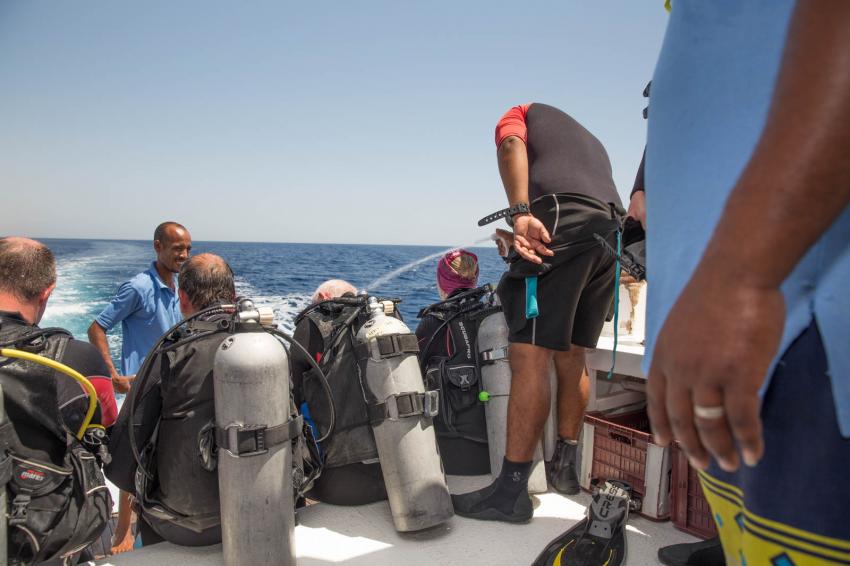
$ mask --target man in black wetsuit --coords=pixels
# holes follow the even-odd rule
[[[15,464],[13,483],[16,487],[8,492],[12,513],[9,525],[9,557],[27,561],[50,562],[68,551],[66,545],[79,546],[95,540],[105,526],[110,514],[108,493],[101,477],[91,477],[87,486],[78,485],[62,496],[59,489],[43,489],[49,485],[51,470],[69,465],[69,453],[80,454],[76,450],[79,444],[71,440],[83,423],[89,405],[88,394],[74,379],[30,361],[0,357],[0,381],[4,389],[4,406],[15,433],[3,443],[20,461],[26,460],[26,467]],[[35,353],[62,363],[86,377],[95,389],[99,402],[91,421],[92,425],[110,426],[115,418],[116,408],[109,370],[97,350],[87,342],[76,341],[63,329],[42,329],[38,327],[56,283],[56,264],[52,252],[40,242],[20,237],[0,238],[0,347]],[[89,534],[82,528],[74,532],[67,522],[89,521]],[[37,478],[44,484],[31,491],[27,481]],[[88,451],[98,453],[97,447],[90,441],[81,445]],[[78,552],[69,554],[62,562],[76,563]],[[52,505],[61,510],[52,518],[47,517]],[[85,453],[87,465],[92,462],[91,456]],[[51,527],[45,531],[45,520]],[[83,439],[98,439],[87,435]],[[78,481],[75,474],[70,482]]]
[[[558,442],[548,476],[553,487],[570,495],[580,490],[575,466],[576,446],[590,387],[584,368],[585,348],[594,348],[613,300],[615,264],[594,239],[595,233],[605,237],[615,248],[617,227],[624,212],[614,183],[608,154],[598,139],[563,111],[545,104],[535,103],[511,108],[495,128],[499,169],[510,207],[507,212],[515,230],[509,268],[497,288],[509,329],[512,381],[508,414],[507,449],[500,476],[491,486],[475,492],[454,496],[455,511],[460,515],[481,519],[521,522],[531,519],[533,511],[527,487],[534,451],[543,429],[550,405],[549,368],[554,359],[558,380]]]
[[[203,446],[212,447],[215,418],[213,387],[213,368],[215,351],[228,334],[222,331],[214,331],[198,339],[181,343],[195,332],[206,332],[223,314],[213,314],[190,322],[184,332],[167,338],[163,345],[168,351],[154,352],[150,372],[130,391],[114,428],[110,449],[114,458],[107,470],[107,477],[120,488],[136,495],[141,520],[139,525],[143,544],[148,545],[164,539],[181,545],[198,546],[218,543],[221,539],[217,473],[208,453],[204,453]],[[236,296],[232,270],[222,258],[209,253],[193,256],[182,265],[179,276],[181,284],[178,293],[182,312],[185,318],[211,306],[234,303]],[[135,481],[137,463],[131,449],[129,434],[134,429],[136,445],[144,454],[155,480],[146,481],[141,493],[137,492]],[[132,427],[129,414],[131,406],[135,406]]]

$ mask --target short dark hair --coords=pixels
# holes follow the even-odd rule
[[[186,231],[186,228],[182,225],[176,222],[172,221],[167,221],[158,225],[155,230],[154,235],[154,241],[166,241],[166,230],[170,227],[181,229]]]
[[[44,244],[23,238],[5,237],[0,240],[0,290],[14,295],[21,300],[30,301],[34,299],[56,281],[56,262],[53,254]]]
[[[221,258],[213,254],[206,253],[193,256],[182,264],[179,274],[179,287],[185,292],[195,309],[201,310],[219,304],[234,303],[236,298],[234,275],[229,265]]]

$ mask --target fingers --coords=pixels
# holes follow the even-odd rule
[[[679,385],[674,381],[668,385],[666,403],[667,412],[673,434],[687,454],[692,466],[701,469],[706,469],[710,462],[709,454],[703,445],[694,423],[693,400],[690,389]]]
[[[701,408],[714,409],[718,416],[695,414],[694,421],[702,446],[715,457],[719,466],[727,472],[734,472],[739,466],[739,459],[732,434],[727,419],[727,413],[724,403],[724,397],[728,399],[730,395],[724,395],[724,391],[719,388],[707,388],[703,387],[695,390],[693,395],[694,405]]]
[[[663,373],[659,369],[657,364],[653,361],[650,371],[647,387],[647,409],[655,442],[662,446],[666,446],[673,439],[670,425],[666,410],[666,380]]]
[[[756,465],[763,455],[764,449],[761,420],[759,414],[760,404],[757,392],[743,392],[739,394],[727,395],[725,404],[727,412],[728,423],[731,428],[732,433],[741,450],[741,454],[746,465],[751,467]]]
[[[530,262],[537,264],[541,264],[542,260],[535,252],[525,237],[519,235],[515,235],[514,242],[514,248],[520,256]]]
[[[554,256],[554,252],[548,248],[540,241],[532,240],[532,244],[537,253],[548,256]]]

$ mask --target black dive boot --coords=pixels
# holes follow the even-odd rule
[[[695,543],[683,543],[660,548],[658,552],[658,558],[661,563],[667,566],[726,566],[725,558],[719,537]]]
[[[552,459],[547,466],[547,477],[549,482],[558,492],[569,495],[576,495],[580,490],[576,467],[576,461],[577,445],[560,439],[558,439]]]
[[[517,523],[529,522],[533,515],[533,504],[527,490],[528,478],[532,463],[515,463],[504,459],[500,476],[490,485],[482,489],[468,493],[456,495],[451,495],[455,514],[465,517],[483,520],[490,520]]]

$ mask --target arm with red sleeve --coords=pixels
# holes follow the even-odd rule
[[[527,137],[526,114],[531,104],[513,107],[505,113],[498,123],[496,129],[497,154],[499,171],[510,206],[522,203],[529,204],[528,188],[529,184],[529,163],[526,145]],[[514,225],[514,236],[513,247],[522,258],[534,263],[542,263],[541,255],[551,256],[555,254],[544,245],[551,242],[550,235],[541,222],[530,213],[519,213],[512,217]]]

